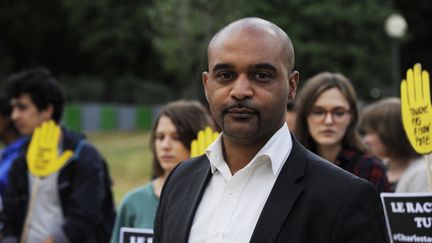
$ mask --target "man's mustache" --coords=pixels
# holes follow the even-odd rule
[[[252,105],[248,103],[250,102],[236,102],[229,105],[222,110],[222,114],[224,115],[227,113],[232,112],[236,112],[253,113],[259,113],[257,109]]]

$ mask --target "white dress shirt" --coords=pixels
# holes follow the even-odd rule
[[[248,164],[243,168],[232,175],[228,166],[224,160],[221,143],[221,136],[207,149],[206,154],[209,160],[211,168],[212,176],[196,212],[193,222],[189,238],[189,243],[232,243],[236,242],[241,243],[249,242],[259,217],[281,169],[290,154],[292,147],[292,140],[287,126],[285,123],[269,140]]]

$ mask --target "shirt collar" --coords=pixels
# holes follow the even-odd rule
[[[270,159],[273,174],[276,175],[279,173],[283,165],[287,159],[292,149],[293,144],[290,132],[286,123],[274,134],[254,157],[250,163],[253,163],[262,157],[266,157]],[[213,173],[222,166],[227,166],[223,156],[222,147],[221,140],[222,142],[222,132],[215,141],[210,145],[206,151],[206,156],[208,157],[210,164],[212,174]]]

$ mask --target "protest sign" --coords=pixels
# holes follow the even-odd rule
[[[381,193],[381,198],[384,208],[388,232],[392,243],[407,242],[432,242],[432,193]]]
[[[151,229],[137,228],[121,227],[120,232],[120,243],[152,243],[153,241],[153,230]]]
[[[214,131],[211,127],[206,127],[205,129],[198,132],[197,139],[193,140],[191,144],[191,158],[199,156],[205,153],[206,148],[212,144],[217,138],[219,135],[219,133]]]
[[[413,68],[408,69],[406,77],[401,84],[401,99],[403,123],[406,132],[409,140],[414,148],[419,153],[424,154],[432,152],[432,109],[430,95],[429,73],[425,70],[421,70],[421,66],[418,62]]]
[[[69,150],[64,151],[60,156],[58,151],[61,134],[61,129],[54,121],[50,120],[50,121],[43,122],[40,126],[36,128],[32,135],[31,141],[27,151],[26,157],[27,163],[28,168],[31,174],[38,177],[46,177],[56,172],[61,169],[64,165],[73,155],[73,151]]]
[[[422,70],[421,65],[417,62],[413,68],[408,69],[406,75],[406,79],[403,79],[401,83],[401,110],[404,129],[411,144],[416,151],[421,154],[427,154],[432,152],[432,109],[430,91],[430,81],[429,74],[426,70]],[[426,170],[427,174],[429,190],[432,191],[432,186],[431,157],[425,155]]]

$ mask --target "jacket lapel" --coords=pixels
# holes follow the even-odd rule
[[[183,240],[178,242],[188,242],[189,235],[192,225],[193,219],[206,187],[212,174],[211,173],[209,162],[206,156],[204,155],[197,164],[201,166],[194,171],[192,179],[188,185],[188,190],[187,195],[184,199],[182,209],[183,207],[183,218],[186,223],[181,225],[176,234],[178,234],[178,238]]]
[[[292,209],[297,199],[303,190],[303,188],[295,182],[304,175],[306,163],[306,150],[292,135],[293,141],[293,148],[279,175],[263,209],[257,223],[250,241],[251,243],[270,242],[274,242],[282,227],[284,222]]]

